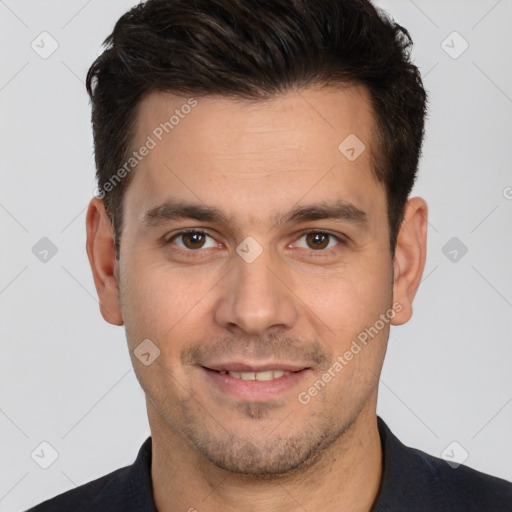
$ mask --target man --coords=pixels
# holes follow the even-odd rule
[[[409,33],[365,0],[148,0],[123,16],[106,42],[107,48],[90,69],[86,83],[91,97],[99,193],[90,203],[87,215],[87,250],[105,321],[124,326],[136,376],[145,392],[151,433],[133,464],[52,499],[30,510],[117,511],[374,511],[512,511],[512,484],[463,466],[453,469],[444,461],[403,445],[376,414],[378,383],[391,325],[405,324],[412,316],[412,302],[425,268],[427,205],[421,197],[408,198],[415,180],[424,131],[426,97],[417,68],[409,60]]]

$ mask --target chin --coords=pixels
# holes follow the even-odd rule
[[[216,467],[230,473],[264,478],[279,475],[289,475],[295,472],[302,472],[307,468],[313,466],[321,459],[325,452],[343,433],[346,429],[333,430],[331,425],[324,425],[323,429],[315,429],[310,426],[305,427],[302,432],[287,437],[274,435],[270,432],[269,436],[258,439],[255,437],[247,438],[247,429],[244,433],[245,438],[241,437],[227,436],[214,438],[211,434],[203,432],[200,434],[190,429],[187,433],[188,443],[206,460]]]

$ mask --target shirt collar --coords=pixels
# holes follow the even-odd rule
[[[152,439],[150,435],[146,440],[141,447],[134,463],[130,469],[128,479],[129,497],[131,509],[139,511],[152,512],[158,512],[154,501],[151,474],[152,448]]]
[[[377,496],[370,512],[396,512],[404,510],[410,511],[412,504],[421,505],[421,510],[434,510],[441,512],[448,510],[445,503],[440,502],[439,498],[442,494],[440,490],[441,486],[437,470],[430,462],[431,457],[422,451],[405,446],[391,431],[382,418],[377,417],[378,427],[381,440],[383,463],[381,482]]]

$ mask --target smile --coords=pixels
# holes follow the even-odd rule
[[[304,387],[304,379],[312,374],[311,368],[285,364],[267,365],[258,367],[242,364],[219,365],[215,368],[200,366],[201,373],[213,387],[219,391],[240,399],[259,402],[280,397],[297,387]]]
[[[253,372],[245,372],[225,371],[221,371],[220,374],[226,374],[236,379],[239,379],[247,381],[255,380],[260,381],[268,381],[280,378],[291,373],[292,372],[280,370],[267,370],[269,371]]]

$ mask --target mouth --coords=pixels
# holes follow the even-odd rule
[[[216,388],[224,392],[245,400],[262,401],[274,398],[297,386],[313,370],[309,367],[276,363],[263,366],[234,363],[229,364],[200,366],[200,368],[209,380],[214,383]]]
[[[222,375],[228,375],[234,378],[243,380],[248,381],[252,380],[263,381],[267,381],[275,379],[280,378],[291,373],[292,372],[280,370],[264,370],[266,371],[252,372],[244,372],[228,371],[224,371],[218,372]]]

